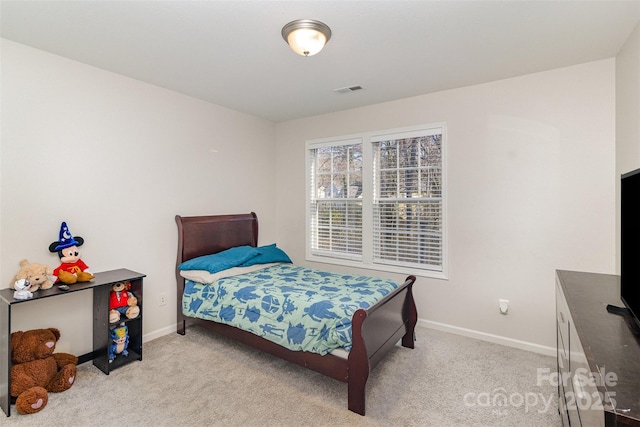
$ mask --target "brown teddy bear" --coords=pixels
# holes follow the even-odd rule
[[[55,328],[47,328],[15,332],[11,334],[11,354],[12,362],[10,395],[16,398],[16,410],[21,414],[30,414],[38,412],[44,408],[48,401],[48,392],[61,392],[70,388],[75,381],[78,359],[75,355],[64,353],[54,353],[56,343],[60,337],[60,331]]]
[[[29,263],[27,259],[20,260],[20,269],[11,282],[11,288],[15,290],[14,283],[21,279],[25,279],[30,285],[24,289],[30,292],[36,292],[39,288],[44,290],[49,289],[53,286],[53,282],[50,280],[49,276],[53,274],[52,269],[47,265],[35,263]]]

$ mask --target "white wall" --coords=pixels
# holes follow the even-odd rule
[[[615,198],[613,181],[615,174],[615,60],[610,59],[562,69],[283,123],[277,124],[277,218],[279,243],[300,263],[304,263],[305,203],[305,140],[442,121],[447,122],[449,250],[449,280],[439,280],[419,277],[415,289],[420,319],[430,326],[549,353],[555,348],[555,314],[554,269],[565,269],[612,273],[615,269]],[[511,306],[508,316],[499,314],[498,298],[510,299]],[[398,281],[402,275],[388,275]]]
[[[420,277],[415,288],[420,319],[431,326],[542,351],[555,346],[553,281],[556,268],[612,273],[615,269],[615,63],[613,59],[278,124],[258,119],[2,39],[0,174],[0,287],[7,287],[22,257],[56,266],[58,259],[46,249],[57,238],[60,222],[67,221],[73,234],[86,238],[82,256],[94,272],[123,267],[146,273],[144,328],[148,339],[174,330],[174,267],[177,235],[173,216],[256,211],[260,217],[261,243],[279,242],[296,262],[304,264],[305,202],[305,140],[442,121],[448,122],[449,281]],[[64,332],[61,350],[81,354],[91,349],[91,296],[79,294],[14,307],[13,330],[56,325]],[[511,299],[510,315],[503,316],[498,313],[497,298]],[[161,308],[156,305],[159,292],[169,294],[169,304]]]
[[[48,252],[48,245],[57,239],[61,221],[67,221],[72,234],[83,237],[87,241],[81,248],[82,258],[94,272],[126,267],[147,274],[145,282],[144,329],[147,339],[175,330],[175,264],[177,244],[177,228],[173,216],[256,211],[260,220],[261,242],[275,242],[274,166],[275,124],[2,39],[1,43],[2,123],[0,153],[0,288],[7,288],[22,258],[56,267],[58,263],[57,255]],[[58,350],[81,354],[91,350],[91,293],[83,292],[62,297],[14,306],[12,330],[54,326],[61,329],[63,336]],[[167,293],[170,302],[162,308],[157,305],[159,293]]]
[[[616,58],[616,193],[618,197],[620,184],[619,179],[621,174],[640,168],[640,23],[628,39]],[[619,273],[619,222],[616,234],[617,238],[618,268]]]

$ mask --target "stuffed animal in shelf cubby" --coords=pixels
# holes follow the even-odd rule
[[[78,247],[84,244],[84,238],[77,236],[72,236],[66,222],[62,222],[59,234],[59,240],[52,243],[49,247],[49,251],[54,253],[57,252],[61,263],[57,268],[53,270],[53,274],[57,277],[57,281],[66,284],[73,284],[77,282],[87,282],[93,279],[94,275],[88,271],[89,266],[85,264],[80,257]]]
[[[136,296],[130,291],[131,285],[129,281],[123,281],[112,284],[109,302],[109,323],[117,323],[121,318],[123,316],[130,320],[139,316],[140,310]]]
[[[11,334],[11,357],[12,365],[11,370],[10,395],[16,398],[16,410],[21,414],[32,414],[40,411],[48,404],[48,392],[61,392],[70,388],[74,383],[76,377],[78,358],[72,354],[64,353],[54,353],[56,344],[60,338],[60,331],[54,328],[18,331]]]
[[[108,352],[109,362],[111,363],[117,357],[115,356],[120,354],[124,356],[128,356],[128,348],[129,340],[128,329],[126,325],[122,324],[120,326],[113,328],[110,332],[110,337],[112,341],[109,346]]]

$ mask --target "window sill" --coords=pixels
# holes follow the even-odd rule
[[[311,255],[306,257],[305,260],[309,262],[350,267],[362,270],[375,271],[381,271],[400,274],[411,275],[427,278],[443,280],[448,280],[448,275],[444,272],[430,270],[404,266],[397,266],[371,263],[367,264],[360,261],[354,261],[336,258],[324,257]]]

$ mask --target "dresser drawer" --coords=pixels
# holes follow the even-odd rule
[[[558,341],[558,346],[559,358],[561,352],[563,357],[567,362],[565,367],[566,371],[570,371],[571,367],[569,365],[569,347],[570,343],[569,341],[570,315],[568,306],[559,282],[556,282],[556,310]]]
[[[558,387],[558,408],[559,412],[562,422],[563,427],[569,427],[570,423],[568,411],[566,404],[565,396],[566,396],[565,392],[564,387],[560,380]]]
[[[604,420],[605,421],[603,401],[605,394],[602,387],[598,387],[600,381],[590,369],[584,350],[574,326],[570,324],[570,346],[571,382],[573,389],[574,400],[581,422],[582,426],[604,427]]]

